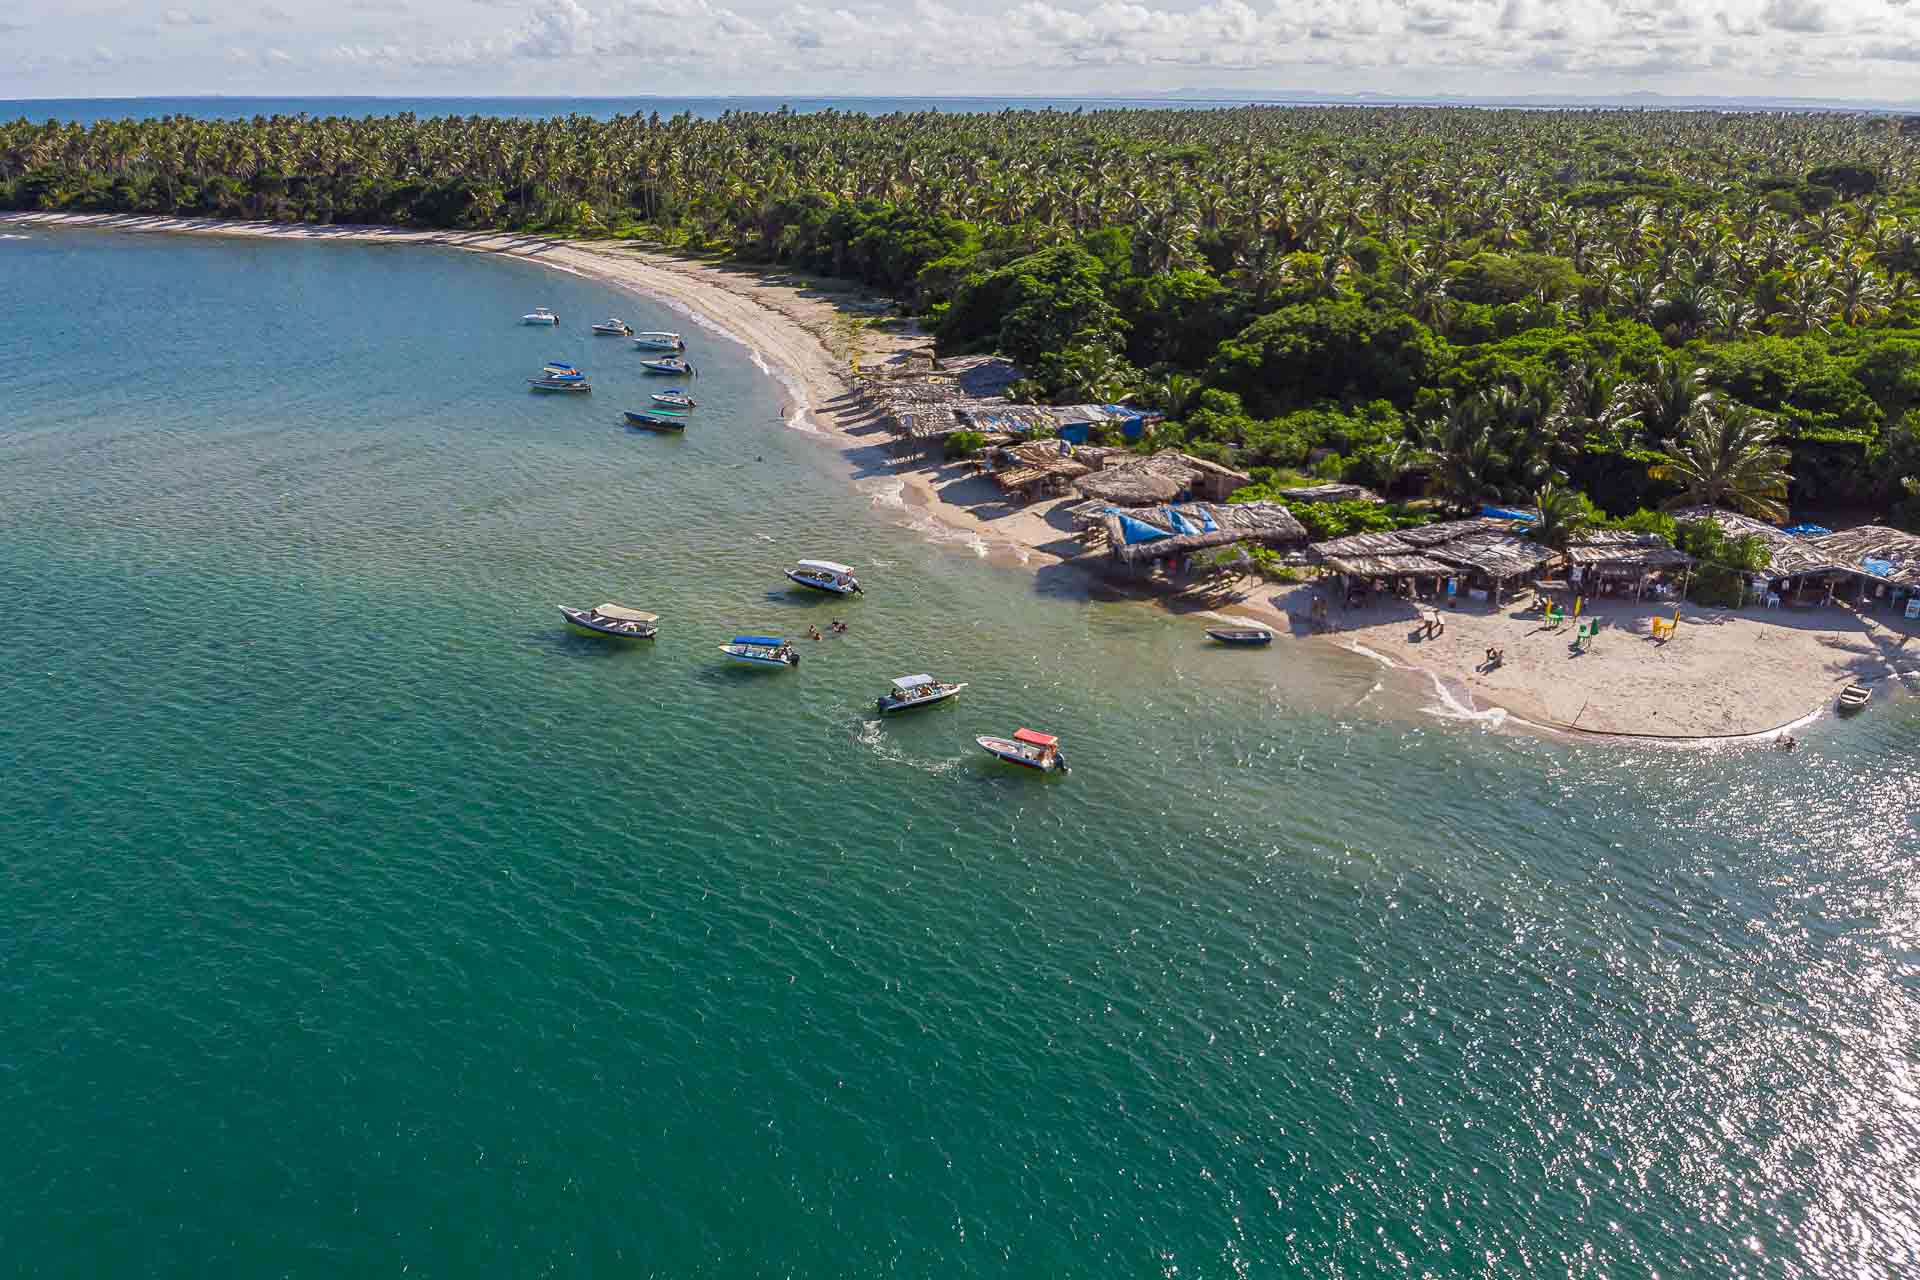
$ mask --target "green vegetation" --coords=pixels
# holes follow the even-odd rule
[[[1746,575],[1767,569],[1771,561],[1771,553],[1765,542],[1755,534],[1730,539],[1720,524],[1712,519],[1679,523],[1674,541],[1678,548],[1697,558],[1691,576],[1690,595],[1700,603],[1736,607],[1741,604]]]
[[[1137,397],[1170,415],[1155,439],[1247,468],[1292,468],[1460,504],[1527,501],[1546,483],[1618,513],[1701,495],[1770,513],[1784,505],[1882,510],[1912,525],[1920,511],[1920,135],[1868,115],[1240,108],[1220,111],[1005,112],[991,115],[795,113],[531,121],[478,118],[276,119],[0,125],[0,207],[498,228],[640,239],[863,280],[924,316],[948,349],[1001,349],[1027,370],[1021,392],[1065,401]]]

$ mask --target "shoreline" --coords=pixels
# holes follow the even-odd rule
[[[0,227],[89,228],[122,232],[438,246],[518,258],[622,288],[669,307],[742,348],[783,390],[782,416],[791,428],[823,437],[844,459],[855,491],[905,514],[905,523],[936,542],[965,542],[982,558],[1034,575],[1065,568],[1076,597],[1139,601],[1174,616],[1203,612],[1273,625],[1282,640],[1329,640],[1334,647],[1430,678],[1442,703],[1488,728],[1542,735],[1694,747],[1761,744],[1823,718],[1832,703],[1829,691],[1809,706],[1803,699],[1817,683],[1886,679],[1918,664],[1894,662],[1873,619],[1831,610],[1833,627],[1807,627],[1804,616],[1763,619],[1724,614],[1683,617],[1682,630],[1707,642],[1630,650],[1624,641],[1642,641],[1652,609],[1597,605],[1608,614],[1605,636],[1571,669],[1520,615],[1470,609],[1447,614],[1459,637],[1425,642],[1405,632],[1415,614],[1398,600],[1335,616],[1340,627],[1324,636],[1300,624],[1311,585],[1274,583],[1251,575],[1174,590],[1111,581],[1082,563],[1067,525],[1051,518],[1066,498],[1014,506],[963,466],[901,461],[852,377],[852,372],[930,350],[930,340],[873,294],[794,272],[681,257],[629,241],[573,241],[523,233],[225,221],[152,215],[0,212]],[[1522,656],[1491,671],[1468,665],[1484,647],[1517,646]],[[1728,620],[1746,621],[1757,631],[1743,644],[1711,642]],[[1559,695],[1590,680],[1600,683],[1574,714]],[[1655,665],[1680,686],[1646,690]],[[1585,724],[1595,692],[1607,695],[1594,723]],[[1694,661],[1702,647],[1726,649],[1717,660]],[[1778,688],[1799,689],[1799,699],[1785,700]],[[1915,634],[1886,628],[1903,643]]]

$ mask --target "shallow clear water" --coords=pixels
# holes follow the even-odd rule
[[[1312,644],[1250,654],[1204,650],[1190,621],[1094,602],[901,528],[885,488],[783,421],[781,394],[744,353],[652,304],[529,264],[417,248],[232,242],[38,231],[0,246],[12,306],[0,312],[0,672],[0,1116],[0,1241],[23,1275],[1757,1275],[1898,1274],[1920,1254],[1920,892],[1913,877],[1920,719],[1900,700],[1808,730],[1798,753],[1654,753],[1508,738],[1429,716],[1365,660]],[[616,420],[650,388],[629,345],[584,335],[605,314],[690,334],[703,408],[685,440],[626,433]],[[786,674],[722,668],[714,646],[737,629],[798,631],[839,614],[853,625]],[[607,598],[665,614],[658,643],[620,650],[563,632],[551,605]],[[969,739],[1026,723],[1065,735],[1076,771],[1056,781],[997,767]],[[926,668],[973,682],[960,702],[880,725],[868,709],[887,677]],[[781,563],[811,553],[857,562],[871,592],[850,604],[784,591]],[[556,356],[589,366],[592,397],[540,400],[521,381]],[[559,333],[514,323],[539,303],[562,313]]]

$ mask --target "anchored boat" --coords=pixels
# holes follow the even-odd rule
[[[1274,637],[1269,629],[1257,627],[1245,627],[1243,628],[1208,628],[1205,633],[1208,637],[1221,644],[1244,646],[1258,646],[1270,644]]]
[[[528,379],[531,390],[548,393],[587,393],[591,391],[591,385],[585,380],[583,375],[561,375],[563,376]]]
[[[718,646],[721,652],[734,661],[749,665],[767,667],[798,667],[800,656],[784,638],[776,637],[745,635],[735,637],[731,643]]]
[[[674,389],[666,392],[651,394],[650,399],[656,404],[664,406],[693,410],[698,405],[684,390]]]
[[[1042,772],[1069,773],[1067,764],[1056,737],[1023,728],[1018,729],[1010,738],[987,736],[976,737],[976,741],[983,749],[1005,761]]]
[[[686,415],[678,415],[665,412],[624,411],[625,421],[629,426],[657,431],[684,433],[687,427]]]
[[[660,331],[644,331],[633,335],[633,340],[636,347],[645,350],[656,350],[676,352],[684,352],[686,345],[680,334]]]
[[[889,691],[877,698],[877,709],[883,715],[907,709],[928,706],[951,699],[967,687],[967,683],[954,683],[939,681],[927,673],[898,677],[892,681]]]
[[[594,334],[604,336],[627,336],[632,334],[633,330],[624,321],[617,318],[610,318],[602,322],[596,323],[591,327]]]
[[[684,360],[674,356],[660,359],[641,361],[642,366],[649,374],[673,376],[686,376],[694,373],[693,367]]]
[[[1873,696],[1870,686],[1858,683],[1851,683],[1842,690],[1838,697],[1837,704],[1838,710],[1845,712],[1853,712],[1865,707]]]
[[[795,567],[784,572],[792,582],[807,588],[844,596],[864,593],[850,566],[823,560],[800,560]]]
[[[570,626],[584,633],[621,639],[652,639],[656,636],[658,615],[608,603],[587,610],[558,606]]]
[[[565,378],[579,378],[584,377],[584,373],[578,366],[564,362],[548,362],[543,368],[543,377],[556,379]]]
[[[521,317],[522,323],[532,325],[558,325],[559,319],[555,313],[543,306]]]

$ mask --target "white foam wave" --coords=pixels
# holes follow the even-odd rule
[[[24,241],[33,238],[24,234],[0,233],[0,240],[9,240]]]

